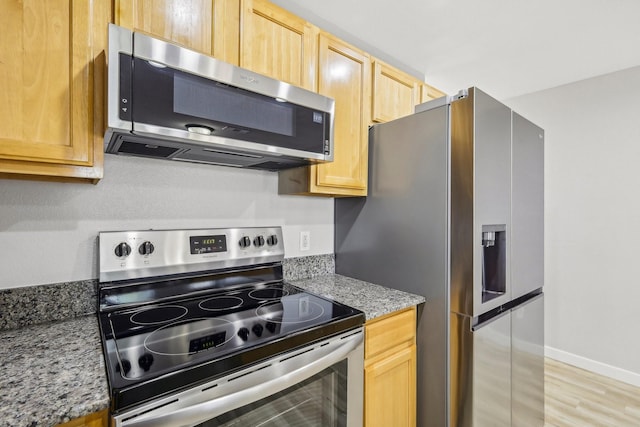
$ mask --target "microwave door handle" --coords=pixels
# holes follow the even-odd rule
[[[254,385],[240,391],[180,409],[173,409],[164,413],[160,407],[158,413],[151,412],[123,421],[122,426],[133,427],[152,427],[160,425],[164,427],[178,427],[186,425],[196,425],[216,417],[232,410],[260,400],[277,392],[283,390],[304,380],[341,361],[362,342],[362,334],[358,333],[345,338],[338,348],[332,350],[333,345],[322,348],[328,350],[327,354],[285,374],[279,373],[274,379]],[[287,372],[287,360],[279,363],[280,371]],[[289,360],[294,362],[295,357]]]

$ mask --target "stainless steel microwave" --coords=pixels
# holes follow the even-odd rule
[[[105,152],[110,153],[191,162],[271,170],[278,170],[333,160],[333,128],[335,104],[333,99],[235,66],[186,48],[111,24],[109,30],[108,104],[107,130],[105,136]]]

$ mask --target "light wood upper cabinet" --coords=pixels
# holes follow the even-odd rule
[[[419,99],[419,87],[420,81],[414,77],[391,66],[375,58],[373,64],[373,100],[372,121],[377,122],[386,122],[401,117],[412,114]]]
[[[366,195],[367,182],[368,136],[368,123],[370,99],[370,62],[367,54],[327,34],[320,35],[319,57],[318,92],[335,100],[334,141],[334,162],[312,166],[316,173],[315,185],[312,186],[312,191],[323,192],[328,186],[334,194],[347,194]]]
[[[147,33],[209,55],[213,53],[212,46],[213,35],[212,30],[213,4],[212,0],[115,0],[116,9],[115,18],[116,24],[126,28]]]
[[[421,93],[420,99],[420,103],[422,103],[435,99],[439,98],[446,95],[445,93],[425,83],[420,85]]]
[[[417,359],[415,339],[416,325],[416,308],[412,307],[365,323],[365,365],[364,420],[365,427],[376,427],[396,426],[416,427],[416,363]]]
[[[301,18],[265,0],[241,0],[240,66],[285,82],[311,90],[315,90],[315,83],[317,52],[317,40],[318,28],[310,24]]]
[[[4,29],[0,43],[0,176],[5,177],[31,177],[60,179],[77,178],[95,182],[102,177],[103,169],[102,139],[104,134],[103,120],[104,86],[104,63],[108,24],[110,17],[110,0],[69,0],[49,1],[29,0],[19,1],[0,0],[0,26]]]
[[[370,113],[370,94],[371,68],[369,55],[327,33],[321,33],[319,39],[318,92],[335,100],[334,136],[334,162],[282,171],[279,177],[279,193],[284,194],[296,194],[338,196],[363,196],[367,194],[368,128]]]
[[[241,0],[213,0],[213,36],[212,55],[219,59],[237,66],[240,62],[240,4]]]

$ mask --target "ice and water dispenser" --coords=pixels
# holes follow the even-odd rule
[[[507,250],[506,239],[506,227],[503,223],[498,225],[482,225],[482,304],[500,296],[506,294],[506,254]]]

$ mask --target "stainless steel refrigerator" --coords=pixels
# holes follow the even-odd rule
[[[365,198],[335,199],[335,248],[337,273],[425,296],[427,301],[418,314],[418,427],[542,426],[544,422],[543,238],[544,234],[543,202],[544,136],[543,130],[477,88],[470,88],[453,97],[445,97],[417,106],[415,114],[371,127],[369,149],[369,195]]]

